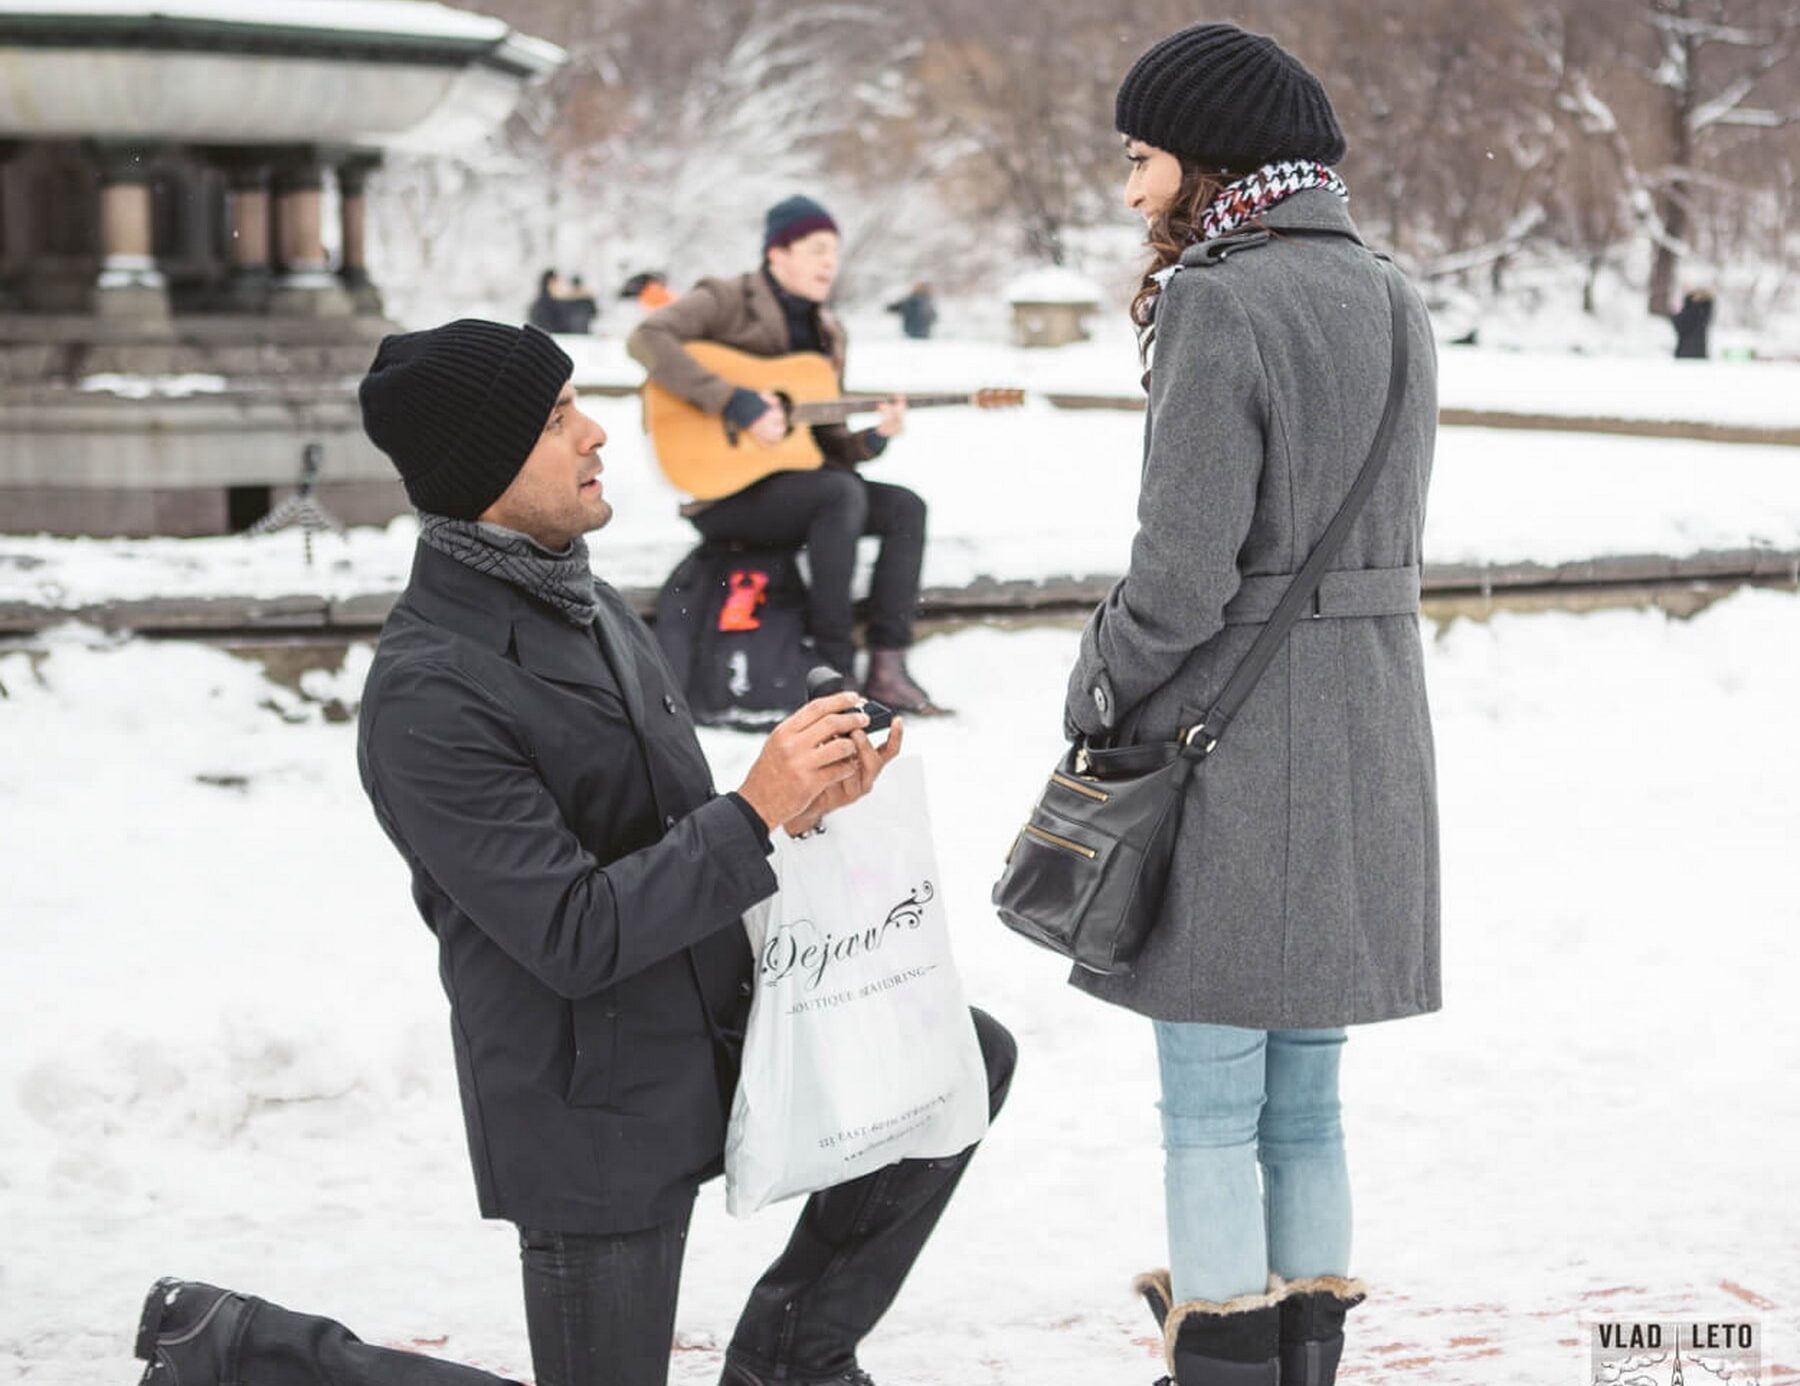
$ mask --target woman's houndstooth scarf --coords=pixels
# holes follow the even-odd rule
[[[1195,244],[1217,239],[1241,228],[1296,192],[1324,188],[1347,200],[1348,190],[1342,179],[1328,166],[1320,162],[1307,160],[1278,162],[1265,165],[1224,188],[1203,213],[1193,236]]]

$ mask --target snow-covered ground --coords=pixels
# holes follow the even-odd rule
[[[1441,431],[1426,536],[1427,561],[1451,563],[1561,562],[1627,554],[1687,555],[1712,548],[1800,549],[1800,449],[1583,434],[1453,428]],[[911,419],[907,434],[867,474],[916,487],[932,508],[924,580],[930,586],[960,586],[980,576],[1029,580],[1122,572],[1134,529],[1142,416],[1110,410],[1063,411],[1037,400],[1017,411],[922,410]],[[332,598],[397,589],[406,579],[416,527],[409,517],[386,528],[315,540],[318,567],[306,569],[300,533],[193,540],[92,540],[0,535],[0,601],[73,609],[107,601],[147,597],[324,595]],[[596,569],[620,587],[656,587],[697,539],[651,458],[634,400],[589,395],[586,405],[608,430],[606,484],[618,517],[591,541]]]
[[[1356,1269],[1375,1289],[1353,1320],[1345,1382],[1502,1386],[1587,1380],[1584,1317],[1762,1317],[1773,1381],[1791,1383],[1800,1353],[1800,1238],[1783,1175],[1800,1128],[1796,840],[1800,597],[1743,591],[1686,622],[1638,612],[1507,617],[1427,633],[1445,823],[1445,1011],[1354,1032],[1346,1058],[1346,1115],[1358,1202]],[[342,1317],[372,1340],[424,1348],[522,1377],[529,1370],[511,1233],[475,1216],[432,944],[355,782],[352,726],[324,718],[324,700],[358,688],[368,651],[294,696],[216,649],[108,641],[71,629],[38,655],[0,656],[1,1009],[10,1018],[0,1073],[0,1379],[50,1386],[130,1380],[130,1331],[143,1288],[163,1272],[218,1280]],[[1064,988],[1061,968],[993,922],[986,889],[1058,740],[1060,690],[1073,632],[968,630],[920,646],[917,671],[961,716],[913,726],[908,743],[928,771],[959,956],[970,996],[1012,1025],[1024,1051],[1013,1097],[910,1285],[863,1359],[882,1384],[1147,1382],[1161,1372],[1129,1276],[1164,1259],[1151,1049],[1146,1025]],[[785,1208],[735,1224],[710,1189],[691,1240],[673,1381],[711,1384],[742,1295],[789,1226]],[[749,737],[706,734],[720,783],[735,784],[756,746]]]
[[[1668,355],[1586,355],[1547,350],[1510,350],[1440,346],[1440,405],[1513,414],[1710,423],[1724,426],[1800,428],[1800,362],[1714,360],[1678,362]],[[969,391],[981,386],[1014,386],[1041,393],[1142,398],[1141,373],[1131,333],[1117,314],[1096,313],[1093,340],[1053,349],[1021,349],[995,339],[949,337],[917,342],[896,335],[892,324],[856,322],[847,383],[852,390]],[[577,384],[636,387],[644,375],[617,337],[559,338],[575,359]]]

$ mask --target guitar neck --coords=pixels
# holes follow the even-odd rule
[[[814,425],[843,423],[854,414],[874,412],[877,406],[892,397],[883,395],[864,395],[798,404],[791,415],[796,424]],[[975,397],[971,394],[909,394],[905,396],[908,410],[972,404]]]

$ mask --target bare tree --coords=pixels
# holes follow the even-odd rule
[[[796,189],[826,197],[844,224],[852,253],[846,291],[860,294],[914,269],[972,282],[1003,256],[1054,262],[1117,255],[1127,223],[1116,202],[1122,171],[1111,115],[1116,83],[1147,44],[1194,18],[1183,0],[983,0],[456,0],[565,45],[572,61],[530,98],[498,147],[432,174],[395,165],[391,230],[413,238],[430,273],[494,291],[549,262],[702,272],[753,254],[760,209]],[[1344,170],[1360,224],[1423,271],[1504,286],[1515,266],[1562,260],[1579,265],[1590,308],[1601,271],[1650,265],[1650,306],[1665,309],[1685,255],[1735,265],[1765,303],[1792,289],[1800,140],[1800,7],[1790,0],[1465,0],[1230,0],[1216,15],[1271,33],[1325,79],[1350,139]]]
[[[1617,164],[1636,225],[1654,246],[1647,296],[1651,312],[1668,311],[1682,257],[1692,252],[1692,238],[1707,201],[1740,197],[1755,189],[1720,177],[1715,160],[1742,134],[1765,135],[1800,123],[1800,13],[1784,0],[1588,0],[1578,7],[1591,37],[1582,65],[1565,67],[1560,101],[1587,136],[1601,141]]]

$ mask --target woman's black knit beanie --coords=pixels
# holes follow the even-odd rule
[[[508,488],[543,432],[557,398],[574,371],[571,359],[550,336],[532,326],[514,327],[488,321],[464,318],[434,329],[384,337],[359,390],[364,432],[395,464],[409,499],[420,511],[473,521]]]
[[[1286,160],[1316,160],[1334,166],[1345,156],[1346,142],[1324,87],[1309,70],[1268,36],[1251,33],[1229,23],[1203,23],[1186,28],[1157,42],[1136,61],[1118,90],[1115,106],[1115,127],[1127,136],[1194,161],[1208,168],[1244,173],[1267,163]]]

